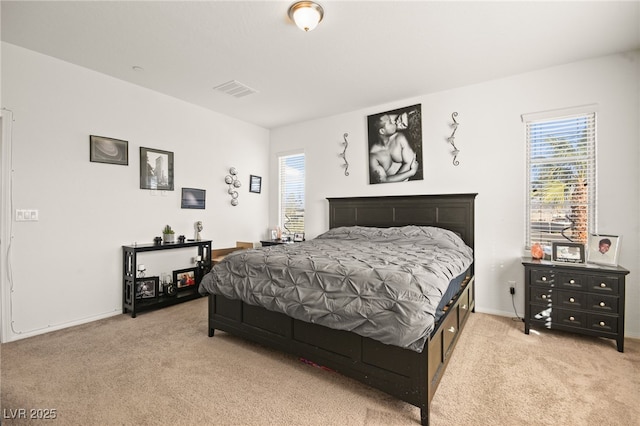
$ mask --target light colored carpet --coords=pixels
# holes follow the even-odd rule
[[[207,315],[206,298],[160,310],[141,314],[135,319],[122,315],[0,346],[2,424],[123,425],[419,425],[419,409],[335,373],[305,364],[294,358],[221,332],[211,339],[207,335]],[[640,340],[626,339],[624,353],[617,352],[614,341],[577,336],[566,333],[546,331],[524,335],[522,321],[476,313],[471,315],[432,404],[431,425],[640,425]],[[11,412],[20,409],[56,409],[57,419],[52,421],[28,421],[7,418]]]

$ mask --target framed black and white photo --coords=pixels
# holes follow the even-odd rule
[[[300,242],[304,241],[305,237],[305,234],[303,233],[294,233],[293,241],[296,242]]]
[[[174,156],[173,152],[166,151],[142,147],[140,147],[140,189],[165,190],[174,190]]]
[[[183,290],[187,289],[196,285],[196,268],[187,268],[173,271],[173,282],[176,283],[178,290]]]
[[[181,208],[186,209],[205,209],[206,195],[206,190],[202,189],[190,188],[182,188]]]
[[[261,193],[261,182],[262,178],[260,176],[250,175],[250,184],[249,191],[253,193]]]
[[[604,265],[617,266],[618,262],[620,243],[620,237],[616,235],[598,234],[590,234],[588,241],[588,249],[587,262]]]
[[[90,135],[90,162],[94,162],[121,165],[128,165],[128,141],[93,135]]]
[[[135,298],[139,300],[148,299],[154,299],[158,296],[159,284],[159,277],[155,276],[155,277],[136,278],[135,285]]]
[[[367,116],[368,117],[368,147],[369,183],[373,184],[423,180],[422,137],[422,128],[421,105],[420,104]]]
[[[571,263],[575,263],[580,264],[585,263],[585,255],[584,244],[569,242],[552,242],[552,261],[556,262]]]

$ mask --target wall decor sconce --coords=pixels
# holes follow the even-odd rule
[[[453,129],[452,134],[447,138],[447,142],[451,144],[453,148],[452,155],[454,156],[453,160],[453,164],[454,166],[458,166],[459,165],[459,161],[457,159],[457,155],[461,152],[457,148],[454,142],[455,140],[455,134],[457,130],[459,124],[454,117],[458,117],[458,113],[457,112],[453,112],[451,118],[452,116],[453,124],[452,122],[451,126]]]
[[[237,171],[234,166],[229,169],[229,174],[225,178],[225,183],[228,184],[228,192],[231,196],[231,206],[238,206],[238,193],[236,189],[242,186],[237,176]]]
[[[344,151],[338,155],[344,160],[344,164],[341,166],[345,168],[345,176],[349,176],[349,174],[348,170],[349,164],[346,158],[346,151],[348,146],[348,142],[347,139],[348,133],[344,133],[343,137],[345,141],[341,144],[344,145]]]

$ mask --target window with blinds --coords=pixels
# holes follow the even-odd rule
[[[305,181],[305,158],[303,154],[279,156],[279,223],[284,233],[291,234],[304,232]]]
[[[536,243],[547,246],[554,242],[568,242],[586,243],[588,234],[595,231],[596,199],[596,112],[590,112],[570,115],[557,115],[551,118],[539,118],[523,116],[526,125],[528,201],[526,247]]]

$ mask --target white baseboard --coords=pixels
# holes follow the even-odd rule
[[[103,319],[122,314],[122,308],[109,312],[100,314],[93,316],[84,318],[57,325],[47,327],[32,331],[20,333],[15,333],[11,331],[3,335],[3,339],[2,343],[7,343],[55,331],[64,329],[75,326],[84,324]]]

